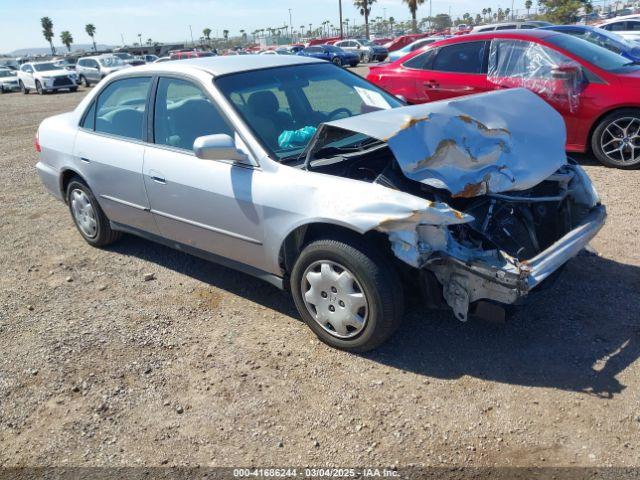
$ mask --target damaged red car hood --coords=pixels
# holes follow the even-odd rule
[[[473,197],[485,194],[529,189],[547,178],[566,163],[565,144],[566,137],[565,124],[560,114],[537,95],[526,89],[517,88],[461,97],[450,100],[383,110],[326,123],[325,125],[359,133],[387,142],[405,176],[413,180],[438,188],[446,189],[458,197]]]

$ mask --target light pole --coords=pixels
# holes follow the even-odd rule
[[[290,8],[288,9],[289,15],[289,23],[290,35],[293,42],[293,36],[292,17],[292,9]]]
[[[342,0],[339,0],[339,9],[340,35],[340,39],[344,38],[343,35],[343,24],[342,5]]]
[[[194,46],[193,34],[192,29],[192,25],[189,25],[191,41],[192,47]]]

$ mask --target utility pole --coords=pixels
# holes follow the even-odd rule
[[[123,48],[125,45],[125,43],[124,38],[122,32],[121,35],[121,39]]]
[[[339,2],[339,12],[340,32],[340,37],[341,39],[344,38],[343,35],[343,24],[342,5],[342,0],[338,0]]]
[[[432,27],[432,0],[429,0],[429,29],[431,33]]]
[[[192,25],[189,25],[191,41],[192,47],[194,46],[193,34],[192,29]]]
[[[514,0],[512,0],[511,5],[511,12],[510,10],[511,16],[511,20],[514,20]]]
[[[290,8],[288,9],[289,15],[289,23],[290,35],[293,40],[293,36],[292,19],[292,9]]]

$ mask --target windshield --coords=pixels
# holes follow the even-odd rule
[[[272,68],[226,75],[215,80],[216,85],[234,106],[257,137],[272,153],[277,160],[291,159],[301,155],[321,123],[379,110],[402,106],[400,101],[356,75],[329,64],[321,63]]]
[[[628,71],[628,69],[636,69],[639,67],[634,65],[629,60],[607,49],[594,44],[569,35],[560,34],[545,38],[549,42],[604,70],[612,72],[623,71]]]
[[[129,60],[134,58],[131,54],[127,53],[114,53],[114,55],[121,59],[125,60]]]
[[[42,72],[44,71],[59,70],[60,68],[52,63],[43,63],[41,64],[33,64],[33,68],[37,71]]]
[[[632,42],[627,40],[623,37],[615,33],[602,29],[597,29],[597,32],[593,31],[593,34],[601,37],[605,37],[611,41],[624,46],[625,48],[630,49],[637,48]]]
[[[357,41],[363,45],[370,46],[375,46],[377,45],[373,42],[369,40],[364,39],[360,39]]]
[[[102,66],[109,67],[121,66],[125,65],[124,61],[116,56],[111,56],[113,57],[108,57],[100,58],[99,61]]]

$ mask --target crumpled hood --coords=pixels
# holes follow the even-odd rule
[[[551,106],[531,91],[518,88],[462,97],[450,100],[379,111],[330,122],[325,125],[360,133],[387,142],[405,176],[409,178],[437,188],[446,189],[458,197],[471,197],[514,190],[525,190],[536,185],[548,177],[566,163],[565,144],[566,136],[564,120]]]

